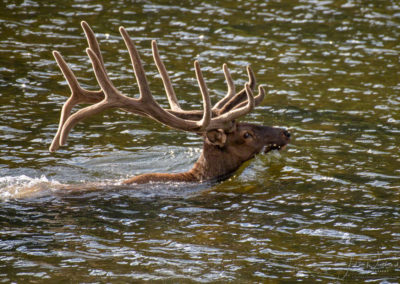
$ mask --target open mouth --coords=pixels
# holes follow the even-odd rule
[[[264,148],[262,152],[267,153],[273,150],[284,150],[282,149],[286,148],[287,144],[282,145],[274,144],[271,144],[264,146]]]

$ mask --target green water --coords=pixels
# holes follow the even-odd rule
[[[310,282],[397,283],[400,279],[400,61],[400,4],[394,0],[368,1],[186,1],[13,1],[3,0],[0,8],[0,283],[50,282],[121,283],[145,280],[179,282]],[[151,58],[150,41],[157,38],[161,54],[182,106],[187,109],[201,108],[201,99],[193,68],[193,60],[199,60],[214,103],[227,92],[221,66],[227,61],[238,89],[246,82],[245,65],[251,64],[260,83],[265,85],[268,94],[262,105],[242,120],[288,128],[294,137],[287,151],[257,157],[245,165],[230,180],[217,184],[189,185],[147,185],[129,189],[117,187],[119,181],[136,174],[151,172],[171,172],[188,170],[200,154],[202,142],[198,136],[171,130],[152,121],[117,111],[109,111],[77,125],[72,132],[66,145],[54,154],[47,150],[57,129],[60,108],[70,92],[51,54],[54,49],[60,51],[77,75],[83,86],[94,90],[98,88],[85,52],[86,44],[80,23],[83,19],[90,24],[99,39],[107,69],[115,85],[124,93],[137,97],[138,92],[127,52],[118,31],[120,25],[125,26],[140,50],[151,88],[158,102],[166,107],[167,103],[161,81]],[[87,182],[99,183],[99,191],[67,193],[58,191],[57,184],[80,184]],[[28,187],[41,188],[33,193],[25,192]]]

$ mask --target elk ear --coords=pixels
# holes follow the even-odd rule
[[[227,136],[224,131],[225,130],[220,129],[216,129],[214,130],[208,131],[205,136],[206,136],[206,143],[208,143],[212,145],[218,146],[222,148],[225,144],[226,142]]]

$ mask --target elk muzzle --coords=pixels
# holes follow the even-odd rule
[[[281,150],[285,148],[290,141],[291,135],[286,129],[278,128],[263,126],[262,129],[262,139],[264,146],[262,151],[261,152],[267,153],[273,150]]]

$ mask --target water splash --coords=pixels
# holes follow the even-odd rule
[[[50,181],[47,177],[43,175],[38,178],[34,178],[24,175],[18,176],[10,176],[0,177],[0,200],[6,200],[19,198],[23,198],[36,197],[40,195],[46,194],[50,190],[60,185],[59,181]]]

